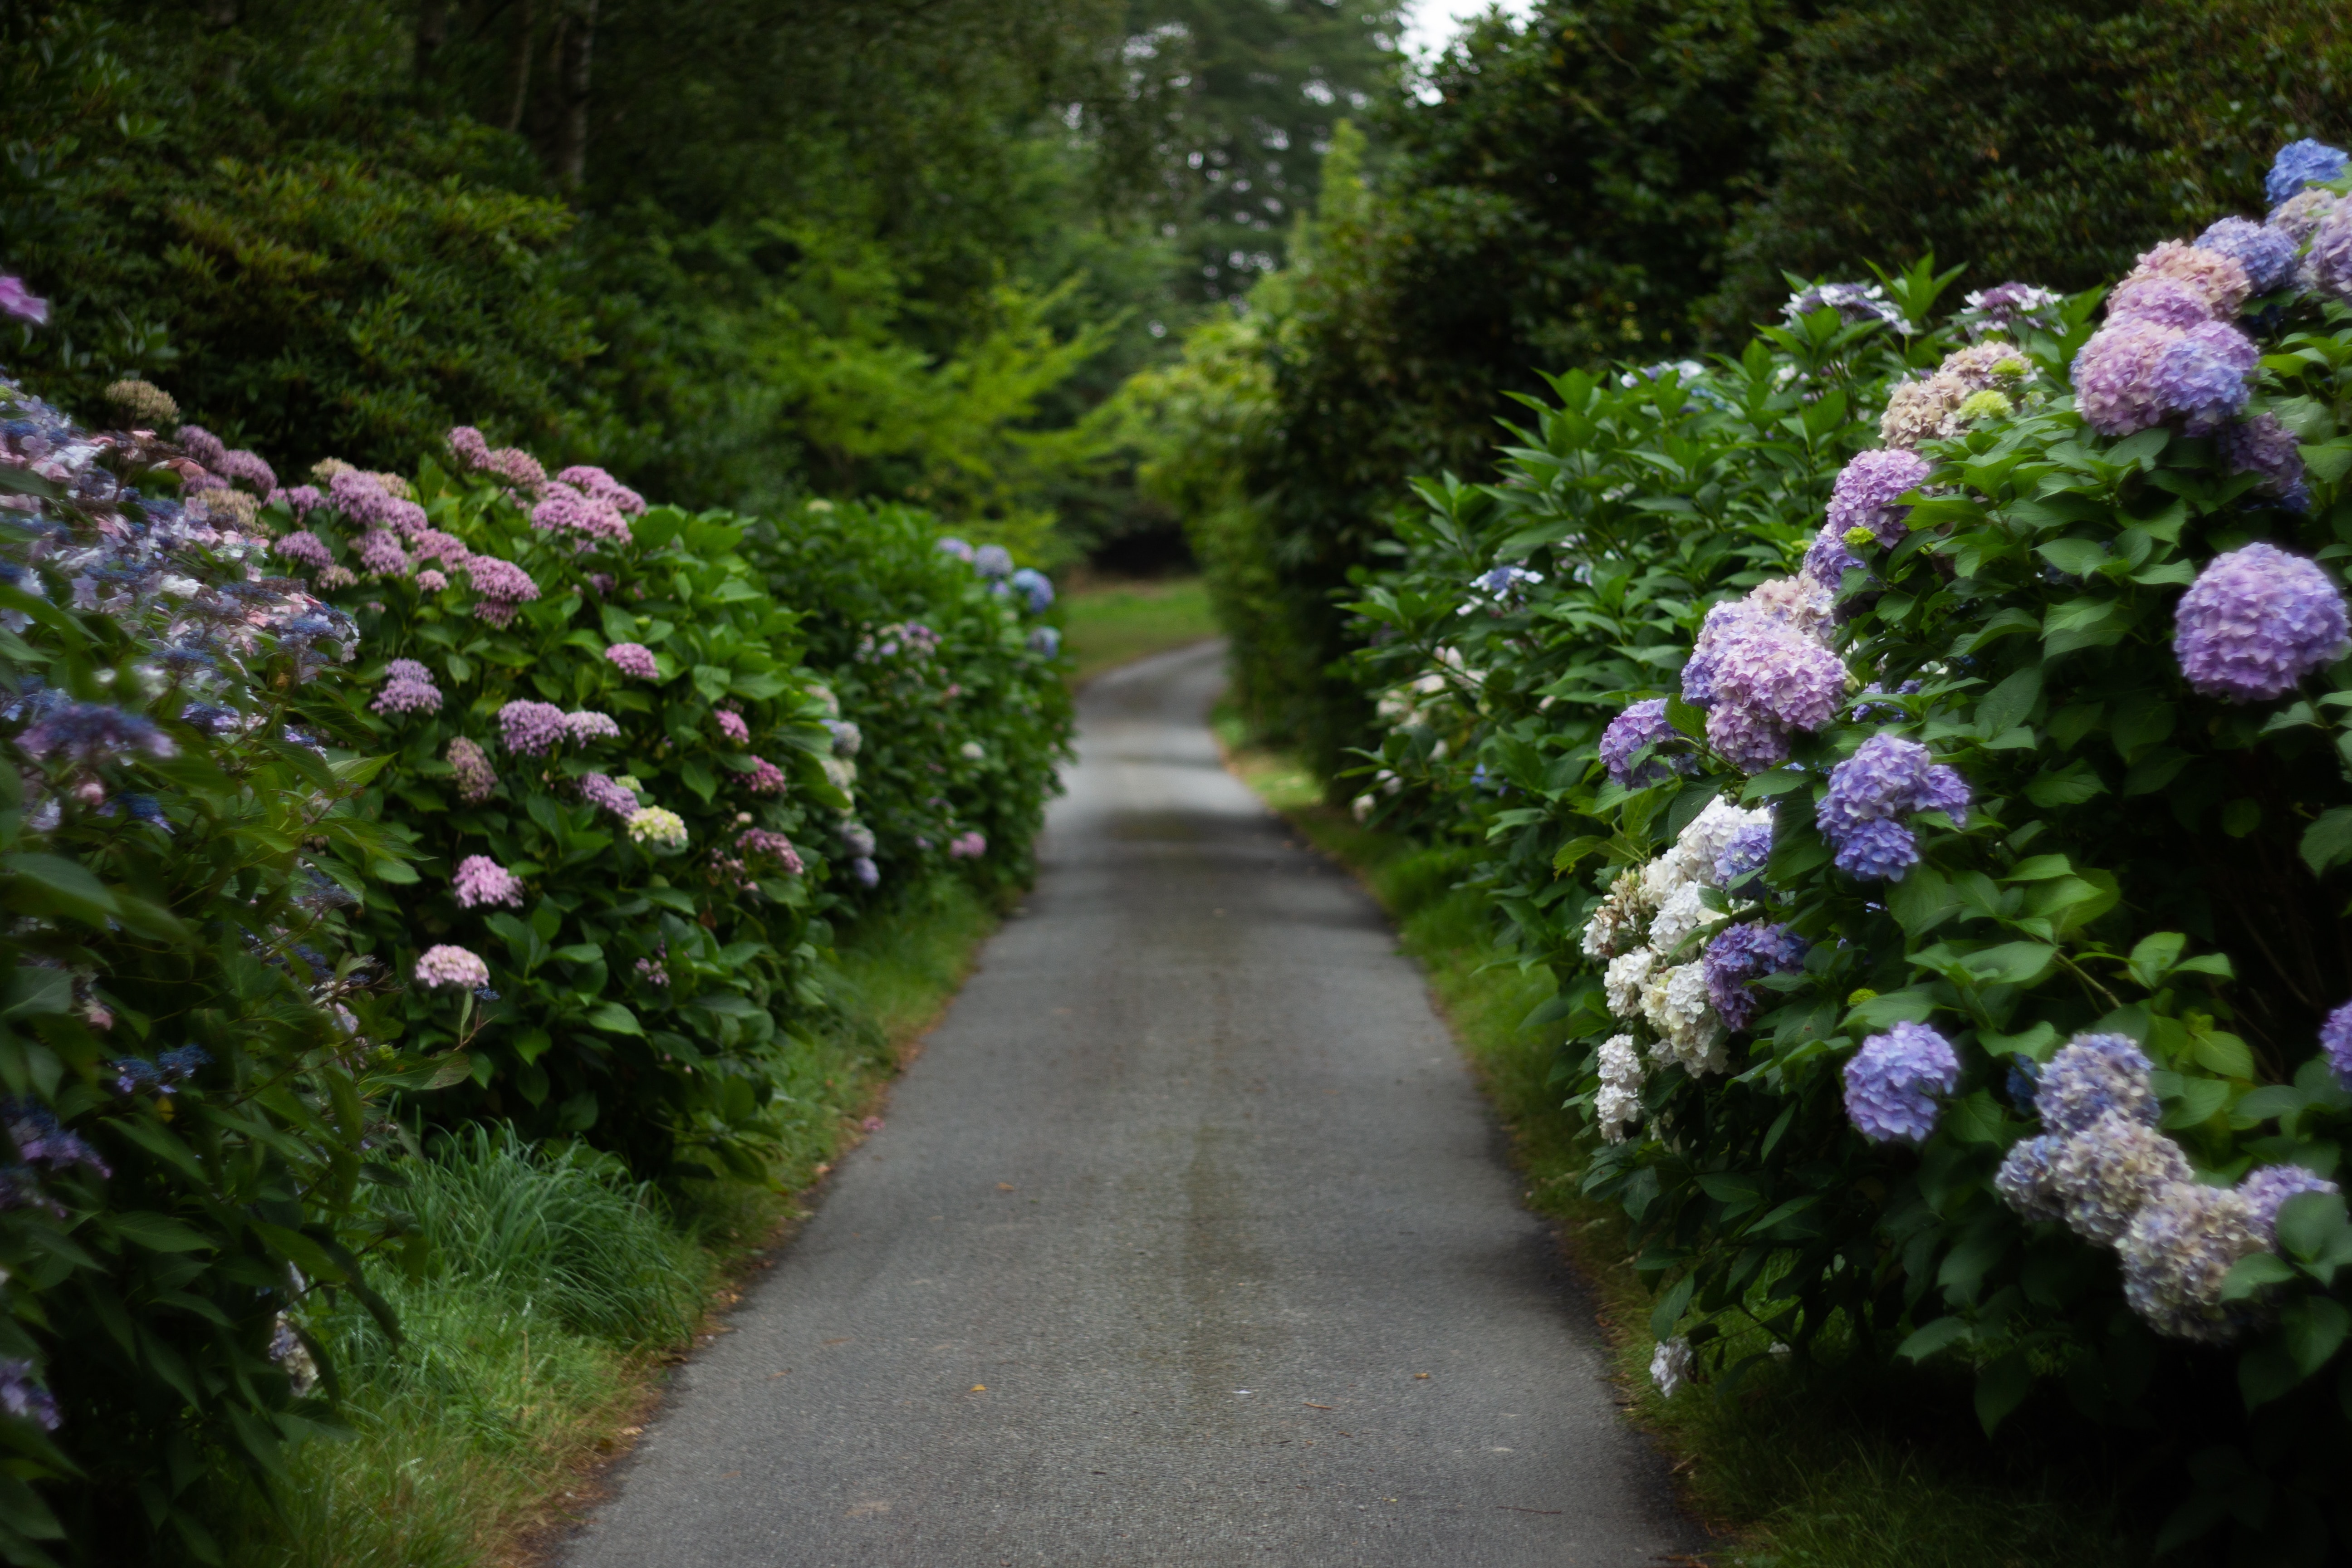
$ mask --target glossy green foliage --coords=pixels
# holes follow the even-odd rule
[[[2017,407],[1921,448],[1933,464],[1900,542],[1845,574],[1835,645],[1852,674],[1847,716],[1795,744],[1790,765],[1748,777],[1706,753],[1693,773],[1638,790],[1611,782],[1594,750],[1602,724],[1635,699],[1667,695],[1673,724],[1704,753],[1702,713],[1678,701],[1678,673],[1707,600],[1795,569],[1845,456],[1877,442],[1868,341],[1822,355],[1820,334],[1777,331],[1687,383],[1563,381],[1531,437],[1507,449],[1499,487],[1425,486],[1433,517],[1406,533],[1411,556],[1357,607],[1387,629],[1358,663],[1391,723],[1364,807],[1489,845],[1484,871],[1527,956],[1554,968],[1570,1041],[1557,1073],[1572,1106],[1593,1103],[1599,1042],[1617,1028],[1580,939],[1612,879],[1651,859],[1712,799],[1778,807],[1761,885],[1715,901],[1708,929],[1753,898],[1811,944],[1801,972],[1773,977],[1723,1077],[1654,1070],[1633,1136],[1591,1146],[1586,1186],[1625,1205],[1661,1293],[1654,1327],[1706,1349],[1729,1324],[1757,1323],[1800,1352],[1833,1325],[1885,1352],[1972,1365],[1988,1431],[2046,1384],[2095,1419],[2162,1423],[2213,1445],[2169,1533],[2184,1542],[2229,1521],[2259,1561],[2316,1561],[2341,1521],[2331,1479],[2352,1447],[2341,1392],[2351,1250],[2340,1196],[2299,1197],[2228,1288],[2254,1318],[2227,1349],[2163,1339],[2121,1301],[2112,1251],[2015,1213],[1990,1186],[2006,1151],[2040,1129],[2021,1077],[2081,1031],[2126,1034],[2154,1058],[2164,1133],[2214,1183],[2279,1162],[2336,1173],[2352,1100],[2316,1052],[2320,1017],[2352,994],[2344,935],[2347,774],[2341,664],[2273,702],[2228,703],[2191,689],[2172,654],[2173,605],[2213,555],[2261,538],[2331,564],[2352,553],[2352,313],[2303,296],[2258,319],[2266,355],[2254,410],[2275,412],[2300,438],[2312,501],[2291,510],[2230,469],[2213,441],[2160,428],[2109,441],[2074,413],[2067,374],[2095,300],[2084,295],[2018,343],[2036,372]],[[1964,774],[1975,796],[1963,825],[1921,817],[1923,861],[1892,884],[1837,871],[1813,812],[1833,766],[1879,732],[1914,737]],[[1865,1142],[1848,1123],[1841,1067],[1862,1040],[1903,1019],[1930,1023],[1958,1047],[1962,1077],[1919,1150]],[[1521,561],[1545,576],[1504,596],[1465,584],[1475,573]],[[1893,293],[1925,321],[1924,268]],[[1864,681],[1911,693],[1853,698]],[[1913,339],[1916,363],[1947,344]],[[1792,400],[1767,420],[1769,388]]]

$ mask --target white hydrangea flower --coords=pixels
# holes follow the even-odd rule
[[[1694,1371],[1694,1358],[1688,1341],[1680,1335],[1662,1342],[1656,1346],[1650,1369],[1652,1379],[1663,1396],[1670,1398],[1690,1379]]]
[[[1643,942],[1651,916],[1656,908],[1646,897],[1644,879],[1637,868],[1629,868],[1619,875],[1589,921],[1582,939],[1584,955],[1599,963],[1616,956]]]
[[[1728,1065],[1723,1047],[1728,1032],[1708,1001],[1702,963],[1693,963],[1654,971],[1641,987],[1642,1015],[1660,1037],[1653,1050],[1662,1060],[1681,1066],[1694,1076],[1723,1072]]]
[[[1680,875],[1690,881],[1717,886],[1716,865],[1722,852],[1740,831],[1754,825],[1769,826],[1773,817],[1769,807],[1744,808],[1720,798],[1710,802],[1678,837],[1671,858],[1677,862]]]
[[[1602,1083],[1595,1100],[1596,1116],[1604,1140],[1612,1143],[1624,1142],[1626,1127],[1641,1117],[1639,1092],[1644,1076],[1640,1057],[1632,1035],[1620,1034],[1605,1041],[1599,1052],[1599,1070]]]
[[[1693,880],[1680,883],[1652,921],[1648,943],[1662,958],[1672,956],[1690,934],[1725,918],[1706,905],[1702,885]]]
[[[1643,988],[1656,963],[1656,954],[1645,947],[1636,947],[1611,962],[1604,972],[1604,993],[1611,1012],[1615,1017],[1631,1020],[1641,1016]]]

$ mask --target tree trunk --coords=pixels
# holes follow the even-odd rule
[[[509,53],[508,105],[502,127],[509,132],[520,132],[528,102],[530,76],[531,50],[534,20],[532,0],[516,0],[514,28]]]
[[[551,171],[559,187],[576,193],[583,178],[588,139],[592,52],[597,0],[572,0],[562,30],[558,71],[558,101],[554,117]]]

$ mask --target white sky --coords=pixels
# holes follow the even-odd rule
[[[1450,41],[1465,21],[1487,10],[1492,0],[1409,0],[1404,38],[1408,52],[1416,55],[1429,54]],[[1530,8],[1531,0],[1503,0],[1502,9],[1514,18],[1523,18]]]

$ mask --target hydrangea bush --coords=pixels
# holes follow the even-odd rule
[[[8,995],[0,1021],[0,1555],[16,1563],[219,1559],[190,1494],[224,1458],[269,1480],[287,1440],[331,1417],[300,1315],[319,1292],[342,1292],[383,1316],[359,1255],[387,1237],[362,1223],[355,1192],[389,1132],[383,1110],[391,1086],[426,1081],[439,1064],[395,1054],[382,1023],[396,980],[348,929],[361,865],[401,877],[406,852],[357,802],[377,763],[343,749],[364,737],[322,722],[304,698],[358,652],[353,621],[273,568],[254,516],[273,479],[266,463],[188,428],[173,445],[147,425],[173,423],[171,401],[141,382],[115,389],[131,428],[87,430],[10,383],[0,382],[0,725],[11,754],[0,773],[0,882]]]
[[[1653,1326],[1722,1381],[1780,1344],[1802,1353],[1830,1332],[1873,1351],[1971,1366],[1989,1431],[2045,1384],[2095,1418],[2161,1424],[2197,1483],[2164,1533],[2175,1544],[2227,1527],[2251,1561],[2316,1561],[2352,1543],[2339,1478],[2352,1452],[2352,1233],[2336,1182],[2352,1097],[2338,1009],[2352,994],[2352,781],[2344,563],[2352,553],[2352,271],[2342,162],[2299,147],[2282,156],[2273,214],[2154,246],[2115,289],[1992,318],[1984,300],[1937,325],[1922,274],[1887,281],[1901,322],[1808,310],[1701,374],[1563,379],[1493,489],[1426,486],[1433,513],[1358,606],[1383,633],[1360,668],[1399,722],[1369,773],[1364,812],[1492,845],[1485,876],[1520,943],[1560,976],[1561,1076],[1596,1128],[1587,1190],[1624,1205],[1661,1294]],[[1530,574],[1507,605],[1475,583],[1501,562]],[[1712,829],[1731,812],[1765,815],[1768,844]],[[1680,996],[1669,978],[1696,957],[1723,984]],[[1904,380],[1857,374],[1900,355]]]

